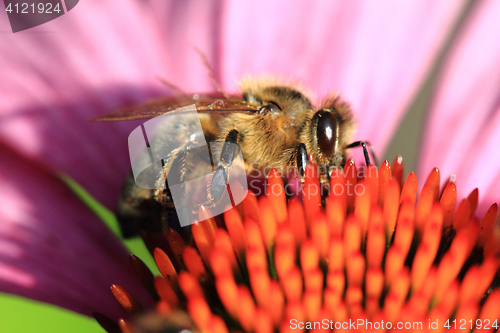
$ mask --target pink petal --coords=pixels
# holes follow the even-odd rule
[[[500,14],[500,3],[496,1],[478,2],[476,11],[467,24],[467,30],[462,35],[452,51],[443,72],[428,119],[421,154],[419,171],[427,174],[432,167],[439,167],[444,178],[453,173],[457,175],[458,198],[466,197],[474,188],[479,187],[480,200],[478,211],[481,215],[494,201],[500,202],[498,187],[500,179],[500,74],[500,22],[498,18]]]
[[[126,288],[145,306],[152,305],[152,301],[138,281],[129,262],[128,253],[121,243],[71,192],[61,181],[37,162],[20,156],[0,141],[0,154],[2,161],[0,168],[0,244],[0,291],[7,292],[50,303],[87,315],[97,311],[116,319],[125,316],[125,312],[114,298],[109,288],[114,283],[119,284]]]
[[[118,106],[144,100],[150,97],[169,93],[156,78],[160,76],[191,92],[211,90],[211,82],[199,57],[191,47],[195,44],[209,55],[213,53],[216,32],[214,26],[218,13],[214,2],[177,2],[162,6],[162,15],[155,17],[157,10],[140,1],[88,1],[80,1],[75,9],[53,21],[26,31],[14,34],[3,34],[0,46],[0,65],[2,72],[0,83],[0,137],[21,152],[37,159],[46,166],[68,173],[108,207],[114,207],[119,190],[130,167],[126,137],[137,124],[127,123],[89,123],[88,118],[105,113]],[[10,29],[4,19],[0,27],[6,32]]]
[[[232,90],[235,80],[245,74],[275,74],[302,80],[321,96],[336,89],[352,104],[359,122],[357,139],[370,140],[377,152],[381,155],[410,100],[415,93],[434,58],[463,2],[454,0],[440,1],[427,0],[407,1],[351,1],[289,2],[285,3],[265,1],[230,2],[226,10],[221,47],[223,51],[224,81]]]

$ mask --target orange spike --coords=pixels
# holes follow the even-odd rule
[[[500,307],[497,305],[500,304],[500,290],[497,289],[491,293],[483,306],[479,315],[479,318],[482,322],[484,331],[490,332],[494,321],[498,325],[497,319],[500,318]],[[492,323],[488,329],[485,325],[488,322]]]
[[[478,245],[483,246],[491,235],[493,231],[498,215],[498,206],[495,202],[488,210],[483,217],[479,225],[480,229],[478,239]]]
[[[285,279],[289,271],[294,267],[295,263],[295,248],[285,247],[275,247],[275,259],[276,271],[280,280]]]
[[[193,320],[197,327],[204,331],[208,330],[210,323],[211,319],[213,315],[204,297],[195,297],[191,299],[188,299],[187,305],[187,309],[190,316]]]
[[[252,296],[250,292],[246,286],[238,286],[238,319],[240,323],[246,332],[251,332],[255,321],[255,316],[256,308]]]
[[[274,215],[272,203],[268,197],[263,196],[259,200],[259,207],[261,218],[260,223],[260,227],[262,234],[263,238],[267,248],[271,248],[274,241],[274,238],[276,234],[277,226],[276,221]]]
[[[319,259],[319,251],[316,244],[313,240],[307,240],[301,245],[300,256],[300,260],[302,271],[307,271],[319,268],[318,267]]]
[[[476,218],[472,218],[466,228],[459,230],[461,231],[465,231],[467,235],[468,239],[468,253],[470,253],[475,246],[478,238],[480,228],[479,226],[479,222]]]
[[[317,167],[315,164],[310,164],[306,167],[305,174],[305,179],[303,189],[303,195],[302,199],[305,210],[306,216],[306,221],[309,226],[313,218],[316,214],[321,208],[321,189],[318,176]]]
[[[216,249],[212,250],[209,256],[209,266],[213,272],[216,277],[227,275],[232,275],[232,268],[230,263],[224,252],[220,249],[216,248]]]
[[[420,244],[415,255],[411,272],[412,288],[418,291],[423,285],[428,272],[434,260],[432,256],[430,247],[425,244]]]
[[[239,269],[237,261],[235,256],[235,252],[232,245],[228,234],[226,230],[222,229],[218,229],[216,232],[215,237],[215,248],[221,250],[225,255],[231,265],[232,268],[236,270]]]
[[[333,236],[331,240],[329,246],[330,244],[328,259],[328,271],[344,271],[344,261],[345,257],[343,243],[341,238],[337,236]]]
[[[269,291],[268,300],[268,305],[266,310],[270,315],[271,319],[275,326],[280,322],[283,316],[283,312],[285,304],[285,300],[284,297],[283,292],[278,282],[272,279]]]
[[[179,263],[183,262],[182,261],[182,255],[183,251],[186,246],[186,245],[183,239],[180,235],[180,234],[171,228],[168,228],[168,230],[165,230],[164,233],[166,236],[170,247],[172,251]]]
[[[367,190],[369,190],[369,195],[371,199],[370,204],[371,206],[376,204],[378,203],[379,185],[379,172],[377,166],[371,165],[370,165],[365,168],[366,172],[364,179],[367,185]]]
[[[408,200],[414,204],[416,200],[417,192],[417,188],[418,184],[417,177],[414,172],[410,172],[407,177],[402,188],[400,199],[401,204],[402,203]]]
[[[422,243],[428,244],[431,248],[431,253],[434,258],[436,254],[439,246],[439,244],[441,239],[443,218],[443,214],[441,206],[437,203],[435,203],[430,211],[428,219],[425,224]]]
[[[250,219],[251,219],[257,222],[260,221],[260,217],[258,203],[257,199],[254,193],[253,192],[249,192],[249,193],[242,202],[244,211],[244,216],[245,220]]]
[[[120,304],[126,311],[132,315],[135,315],[143,312],[144,311],[141,306],[129,292],[122,287],[116,284],[112,284],[111,289],[112,293]]]
[[[271,280],[267,271],[268,270],[254,268],[250,272],[250,282],[251,288],[253,292],[258,305],[264,308],[266,308],[268,304],[269,298],[269,293],[271,286]]]
[[[490,256],[486,256],[480,266],[479,265],[481,279],[480,283],[476,283],[476,290],[478,299],[486,292],[488,288],[491,284],[499,267],[499,263],[496,257]]]
[[[421,192],[416,206],[415,213],[414,224],[415,222],[415,229],[418,231],[422,231],[424,225],[429,215],[432,206],[434,202],[435,188],[431,185],[425,184]]]
[[[369,267],[380,267],[385,253],[386,245],[386,239],[384,230],[384,226],[381,209],[377,206],[374,206],[369,226],[369,229],[367,237],[366,251],[367,263]]]
[[[226,333],[230,333],[224,321],[219,316],[215,315],[212,315],[210,319],[208,332]]]
[[[433,168],[429,174],[424,184],[424,188],[426,184],[432,191],[432,195],[433,201],[437,201],[438,200],[440,184],[440,172],[438,168]]]
[[[266,249],[265,249],[262,236],[259,227],[255,221],[249,219],[247,220],[246,220],[244,225],[245,233],[246,237],[247,249],[254,249],[260,252],[264,252],[265,254]]]
[[[392,173],[391,168],[389,163],[386,159],[381,165],[379,168],[378,173],[378,204],[382,206],[384,203],[386,192],[386,190],[392,177]]]
[[[280,326],[280,333],[285,331],[282,329],[286,327],[291,329],[290,322],[291,319],[296,319],[298,323],[299,322],[303,322],[306,319],[304,310],[302,305],[300,301],[296,301],[292,302],[287,302],[285,310],[285,320],[282,322],[287,325]],[[293,330],[289,331],[293,333]]]
[[[209,261],[208,263],[209,254],[214,245],[214,239],[207,236],[209,236],[205,231],[204,227],[199,223],[195,223],[191,225],[192,235],[197,247],[200,254],[205,264],[209,268]]]
[[[267,191],[275,216],[275,218],[278,224],[284,223],[287,219],[286,198],[283,183],[281,176],[276,169],[272,168],[268,176],[268,186]]]
[[[230,237],[231,243],[237,255],[239,260],[242,261],[244,253],[246,246],[246,241],[245,230],[240,216],[234,208],[224,212],[224,217],[225,225]]]
[[[330,194],[326,201],[326,212],[327,220],[330,226],[331,232],[334,235],[341,236],[343,231],[343,225],[345,220],[346,214],[346,201],[345,196],[335,196]]]
[[[334,169],[330,176],[330,191],[328,197],[331,199],[336,199],[343,203],[344,207],[344,212],[346,209],[346,202],[347,198],[346,187],[345,179],[342,171],[338,169]]]
[[[323,271],[318,267],[315,268],[307,271],[303,270],[304,280],[305,286],[305,290],[316,291],[321,294],[323,288],[324,282],[324,280]]]
[[[330,239],[330,226],[326,220],[325,214],[322,212],[316,213],[316,215],[311,224],[311,237],[318,249],[320,254],[321,258],[325,258],[327,254],[328,248],[328,243]]]
[[[385,264],[385,268],[386,284],[390,284],[398,272],[400,272],[403,267],[406,256],[402,252],[400,248],[394,243],[389,249],[386,256]]]
[[[160,299],[156,304],[156,310],[159,314],[164,316],[168,316],[172,314],[172,307],[167,303],[169,302]]]
[[[359,252],[352,253],[349,258],[346,262],[346,272],[348,285],[355,285],[359,286],[362,284],[364,277],[366,264],[363,255]]]
[[[343,295],[345,287],[345,283],[346,284],[344,271],[329,271],[327,275],[327,289],[328,289],[333,293],[339,297]]]
[[[401,207],[399,211],[398,217],[398,221],[404,220],[408,220],[412,221],[414,220],[415,212],[415,207],[414,203],[412,203],[410,199],[408,199],[401,203]]]
[[[412,225],[412,221],[406,218],[402,218],[404,219],[399,220],[398,224],[396,228],[393,244],[397,245],[403,256],[406,257],[410,249],[412,242],[414,233],[414,229]]]
[[[236,317],[238,316],[238,308],[240,304],[239,294],[237,285],[234,280],[233,276],[229,274],[223,274],[216,277],[215,286],[220,299],[225,308],[231,316]]]
[[[499,225],[495,226],[490,236],[486,242],[484,246],[484,254],[487,256],[495,256],[500,257],[500,230],[498,226]]]
[[[460,203],[458,207],[452,223],[454,228],[454,229],[459,230],[466,228],[471,218],[470,215],[470,204],[468,200],[467,199],[463,199]]]
[[[402,305],[408,293],[410,284],[410,272],[405,266],[402,270],[397,273],[390,287],[390,294],[395,295],[400,301]]]
[[[451,225],[452,220],[456,205],[457,193],[456,186],[454,182],[449,182],[446,186],[440,199],[440,203],[442,207],[444,215],[443,216],[443,226],[446,227]]]
[[[233,199],[231,200],[235,201],[242,200],[233,207],[239,212],[240,216],[244,216],[244,210],[243,201],[246,196],[248,196],[251,191],[252,190],[245,190],[241,184],[236,180],[230,180],[230,184],[227,188],[229,194]]]
[[[198,211],[199,220],[198,225],[200,225],[203,229],[206,234],[207,239],[212,240],[214,240],[213,239],[215,235],[215,230],[217,229],[217,225],[214,218],[213,219],[213,214],[209,211],[210,210],[202,205],[201,205]]]
[[[302,276],[299,269],[297,267],[293,267],[288,273],[286,279],[281,280],[287,301],[292,303],[300,300],[302,295],[303,285]]]
[[[134,327],[131,322],[122,318],[121,317],[118,321],[118,324],[122,332],[123,333],[130,333],[134,332]]]
[[[292,231],[297,245],[298,246],[301,244],[307,235],[307,227],[305,219],[304,211],[302,203],[296,198],[292,198],[288,204],[288,213],[291,231]]]
[[[331,311],[333,311],[341,301],[341,296],[338,291],[330,289],[331,288],[326,288],[324,291],[324,297],[323,295],[324,301],[324,306]],[[343,295],[343,290],[342,293]]]
[[[437,277],[437,268],[434,266],[430,268],[428,273],[421,290],[423,294],[424,299],[430,301],[435,289],[436,289]]]
[[[470,214],[469,219],[473,217],[476,211],[476,210],[478,203],[478,189],[476,188],[471,192],[467,198],[468,203],[469,201],[470,207]]]
[[[350,159],[344,166],[343,174],[345,181],[346,190],[347,198],[347,210],[352,211],[354,203],[354,188],[357,182],[357,170],[353,159]]]
[[[477,294],[475,286],[475,281],[479,280],[481,277],[479,276],[480,272],[479,266],[473,264],[469,269],[465,275],[460,288],[460,303],[465,304],[469,302],[475,302],[476,301],[475,297]]]
[[[440,301],[435,300],[435,302],[438,302],[438,305],[433,308],[438,309],[443,313],[446,318],[450,317],[458,304],[457,304],[459,288],[459,282],[456,280],[450,284],[442,294],[446,294],[446,297],[442,297]],[[431,319],[433,317],[433,313],[431,311],[430,315]],[[439,294],[440,291],[438,286],[436,290]]]
[[[164,278],[169,280],[174,282],[177,278],[177,273],[170,259],[166,253],[162,250],[159,248],[155,248],[154,253],[153,253],[156,264],[160,272]]]
[[[404,168],[403,158],[399,155],[393,160],[392,167],[392,174],[394,178],[398,183],[400,188],[403,186],[403,182]]]
[[[368,226],[368,221],[370,216],[371,202],[372,201],[371,196],[372,190],[371,186],[372,186],[371,182],[367,181],[366,179],[362,179],[356,186],[355,196],[354,203],[354,213],[360,223],[362,235],[363,239],[366,234]]]
[[[475,302],[468,302],[468,303],[460,305],[454,317],[457,318],[456,323],[453,321],[451,327],[453,328],[452,332],[457,332],[463,331],[466,325],[470,324],[469,320],[475,320],[479,311],[479,305]],[[476,328],[474,331],[475,332],[481,331]],[[492,330],[487,330],[490,332]],[[462,329],[459,328],[462,327]]]
[[[306,318],[311,321],[315,321],[317,319],[320,312],[322,300],[322,296],[320,292],[318,291],[306,290],[304,294],[303,301],[303,307],[306,313]]]
[[[250,249],[247,251],[246,260],[247,268],[250,274],[254,269],[261,270],[267,270],[268,266],[267,256],[266,256],[265,252],[261,251],[259,251],[254,248],[255,249]]]
[[[465,231],[460,231],[454,238],[450,248],[441,261],[438,268],[438,274],[436,292],[437,301],[441,299],[448,287],[457,277],[464,264],[468,254],[468,237]]]
[[[384,198],[383,207],[383,212],[385,223],[385,229],[389,240],[394,231],[396,224],[399,209],[400,197],[400,190],[401,188],[396,179],[392,178],[389,182],[387,186],[386,193]]]
[[[197,278],[206,273],[205,267],[201,258],[199,254],[194,248],[190,247],[186,247],[184,250],[183,255],[184,264],[185,264],[187,270]]]
[[[366,273],[365,288],[367,297],[371,297],[377,300],[377,308],[378,306],[378,301],[383,290],[384,286],[384,276],[383,271],[379,268],[369,268]]]
[[[198,280],[191,274],[185,271],[180,272],[178,280],[179,286],[183,293],[188,299],[199,298],[204,298],[203,292]]]
[[[354,285],[348,284],[346,291],[345,300],[347,305],[350,309],[352,314],[354,308],[361,305],[363,298],[363,294],[362,290],[360,286],[356,284]]]
[[[272,320],[268,312],[267,312],[261,308],[256,309],[255,317],[254,328],[255,333],[273,333],[273,325]]]
[[[173,308],[178,304],[178,298],[170,282],[159,276],[158,275],[155,279],[154,284],[158,294],[162,300],[167,302],[170,307]]]
[[[351,215],[348,219],[345,225],[344,242],[345,254],[347,261],[352,253],[360,251],[361,247],[361,225],[355,217]]]

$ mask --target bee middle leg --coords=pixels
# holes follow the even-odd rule
[[[236,154],[236,150],[238,146],[239,138],[239,133],[236,129],[232,129],[226,136],[225,141],[222,148],[219,159],[220,165],[215,171],[211,182],[210,189],[210,194],[213,201],[217,202],[221,199],[224,192],[228,183],[228,169],[232,164],[234,160]]]

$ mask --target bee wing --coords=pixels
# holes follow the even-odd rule
[[[98,117],[90,119],[92,121],[115,121],[130,120],[154,118],[159,115],[169,112],[175,112],[176,109],[194,104],[199,112],[210,113],[232,113],[236,112],[245,113],[256,113],[260,107],[253,104],[249,104],[237,96],[230,96],[230,99],[225,99],[219,95],[213,94],[196,94],[194,95],[185,95],[159,98],[150,100],[143,104],[139,105],[121,108],[108,114]]]

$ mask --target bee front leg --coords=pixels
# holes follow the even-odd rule
[[[211,182],[210,189],[210,195],[213,202],[217,202],[221,199],[224,192],[228,183],[228,169],[232,164],[236,154],[236,150],[238,146],[239,138],[239,133],[236,129],[232,129],[226,136],[225,141],[222,148],[220,156],[220,165],[215,172]]]
[[[302,142],[297,146],[296,151],[296,156],[297,160],[296,161],[297,169],[302,180],[304,179],[305,174],[305,170],[309,162],[307,151],[305,146]]]
[[[368,151],[369,149],[371,153],[376,167],[377,165],[378,167],[378,162],[376,156],[370,143],[366,141],[356,141],[346,146],[347,150],[348,149],[361,146],[363,149],[365,160],[367,166],[371,165],[370,159]]]

